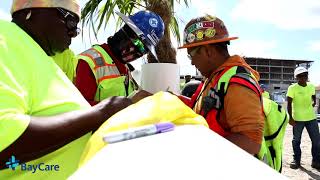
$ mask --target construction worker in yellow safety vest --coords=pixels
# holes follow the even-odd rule
[[[78,55],[78,64],[76,70],[76,74],[75,85],[90,104],[94,105],[104,99],[113,96],[129,96],[133,91],[138,89],[138,85],[131,76],[130,71],[135,70],[129,63],[141,57],[149,52],[156,58],[155,47],[163,36],[164,34],[164,23],[160,16],[150,11],[140,11],[128,17],[117,11],[118,16],[125,22],[125,25],[117,32],[112,36],[108,38],[108,42],[100,45],[95,45]]]
[[[77,27],[80,17],[80,10],[79,3],[75,0],[13,0],[11,12],[12,16],[12,22],[0,20],[0,102],[0,179],[29,179],[67,179],[78,167],[81,155],[87,142],[91,136],[91,132],[95,130],[110,117],[117,112],[132,104],[130,99],[123,97],[115,97],[107,99],[92,107],[88,103],[50,56],[63,52],[71,43],[71,39],[77,35]]]

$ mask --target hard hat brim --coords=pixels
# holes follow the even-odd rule
[[[142,39],[145,39],[140,37],[144,37],[147,38],[149,37],[145,37],[144,33],[141,31],[129,17],[125,15],[120,12],[116,12],[117,15],[132,29],[141,40],[143,40],[143,41],[148,48],[149,50],[157,60],[158,60],[154,46],[149,43],[145,40]]]
[[[141,35],[145,35],[144,34],[135,24],[129,17],[125,15],[120,12],[116,12],[116,13],[129,27],[140,37]]]
[[[238,39],[238,37],[228,37],[230,38],[225,38],[217,40],[211,40],[199,42],[192,43],[184,45],[185,46],[178,47],[178,49],[189,48],[203,45],[216,43],[223,42],[227,41],[234,40]]]
[[[295,73],[294,74],[295,78],[296,77],[301,74],[306,73],[308,73],[308,70],[302,70],[301,72]]]

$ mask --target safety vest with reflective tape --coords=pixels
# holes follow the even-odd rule
[[[226,68],[219,73],[215,78],[210,86],[213,87],[209,91],[208,95],[203,98],[201,113],[206,119],[210,128],[217,133],[225,137],[231,133],[222,128],[219,123],[219,117],[221,112],[224,111],[223,107],[224,101],[224,97],[227,91],[229,83],[235,83],[246,87],[252,90],[261,98],[261,90],[253,74],[249,71],[243,67],[235,66],[230,68]],[[280,106],[275,102],[269,99],[263,98],[263,111],[265,118],[264,134],[261,146],[260,152],[256,156],[261,160],[277,171],[281,172],[282,166],[282,150],[286,124],[288,123],[288,117],[286,111]]]
[[[196,104],[196,112],[198,112],[205,117],[207,121],[210,128],[217,133],[222,136],[226,136],[230,133],[223,129],[218,122],[220,114],[224,111],[223,104],[224,106],[224,97],[227,91],[229,83],[234,83],[242,85],[247,87],[251,89],[261,98],[261,92],[259,86],[254,77],[249,71],[244,68],[240,66],[234,66],[226,68],[221,71],[214,77],[213,81],[209,82],[210,89],[207,95],[202,98],[202,102],[198,102],[196,103],[202,103],[200,111],[197,109],[198,104]],[[206,87],[202,89],[205,90]]]
[[[117,67],[113,62],[113,61],[106,51],[102,47],[98,45],[94,45],[93,47],[79,54],[77,58],[86,61],[89,65],[95,77],[97,85],[97,90],[95,96],[95,101],[100,101],[109,97],[114,96],[127,96],[134,91],[135,85],[128,69],[128,75],[121,75]]]
[[[285,109],[278,104],[274,101],[263,97],[263,108],[265,116],[264,139],[260,151],[257,155],[258,159],[263,159],[266,163],[279,172],[281,172],[282,168],[282,161],[283,141],[286,129],[289,119],[289,117]]]

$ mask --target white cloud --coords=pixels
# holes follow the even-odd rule
[[[11,15],[9,13],[5,12],[1,9],[0,10],[0,19],[7,20],[11,20]]]
[[[276,57],[277,55],[272,53],[273,51],[277,46],[277,45],[276,41],[272,40],[268,41],[262,40],[240,40],[242,41],[234,40],[236,41],[231,41],[231,44],[229,48],[230,54],[236,54],[244,56],[253,57]]]
[[[309,45],[308,50],[318,52],[320,52],[320,40],[316,41],[313,41],[308,43]]]
[[[263,22],[268,23],[274,25],[279,28],[284,29],[307,29],[320,28],[320,0],[303,0],[305,1],[297,0],[241,0],[236,7],[232,11],[230,16],[234,19],[240,20],[242,19],[255,22]]]

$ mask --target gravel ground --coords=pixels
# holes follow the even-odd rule
[[[301,149],[302,153],[301,164],[302,168],[294,170],[290,168],[290,162],[292,161],[293,157],[292,142],[291,144],[292,138],[292,128],[293,127],[288,124],[286,131],[285,140],[284,138],[283,167],[282,174],[286,176],[291,179],[298,180],[320,180],[320,171],[317,170],[312,168],[311,165],[312,158],[311,151],[311,142],[306,129],[303,130],[303,133],[301,141]]]

